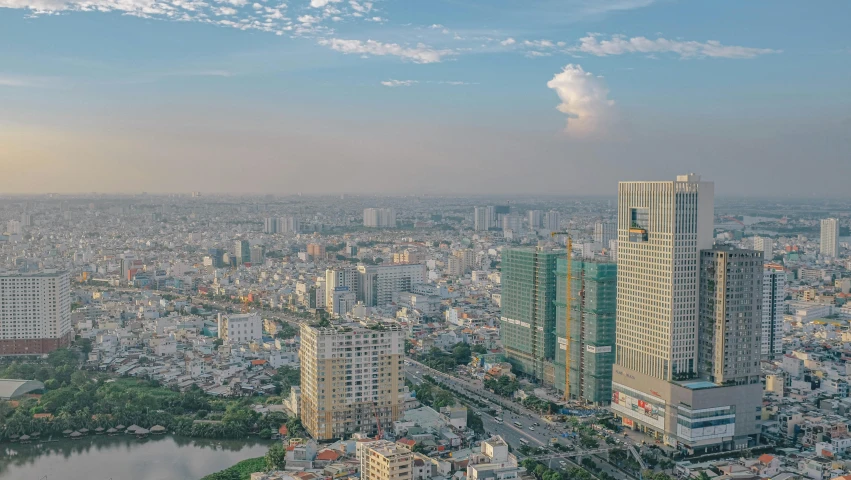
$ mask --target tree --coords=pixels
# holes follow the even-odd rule
[[[462,342],[455,345],[452,350],[452,355],[454,359],[456,364],[466,364],[470,362],[471,358],[471,350],[469,345]]]
[[[286,452],[281,442],[276,442],[270,447],[265,456],[266,469],[270,471],[275,470],[284,470],[286,463]]]
[[[92,343],[91,339],[87,338],[81,338],[77,343],[77,344],[85,358],[88,358],[88,354],[92,351]]]
[[[470,348],[472,353],[481,354],[485,354],[487,353],[487,349],[484,345],[476,344],[478,345],[474,345]]]

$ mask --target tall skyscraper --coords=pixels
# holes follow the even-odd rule
[[[301,325],[301,345],[300,352],[302,401],[300,415],[303,425],[311,437],[319,441],[337,438],[347,438],[356,432],[372,436],[377,434],[376,418],[384,428],[390,428],[402,415],[407,388],[404,383],[403,361],[405,332],[399,324],[353,323],[329,327],[312,327],[306,324]]]
[[[839,254],[839,226],[838,219],[834,218],[829,218],[821,220],[821,234],[820,251],[822,256],[836,258]]]
[[[492,207],[474,207],[474,230],[479,231],[485,231],[491,228],[493,221],[492,217],[493,213]]]
[[[364,210],[364,227],[385,228],[396,228],[397,225],[396,220],[396,213],[394,208],[368,208]]]
[[[766,264],[764,268],[762,306],[762,335],[761,352],[762,358],[769,359],[777,358],[783,354],[783,319],[785,311],[784,307],[786,294],[786,273],[781,265],[773,264]]]
[[[234,253],[238,264],[241,265],[245,263],[249,263],[251,259],[250,254],[250,245],[249,241],[245,240],[238,240],[235,242]]]
[[[500,335],[507,359],[519,373],[528,375],[550,385],[554,383],[554,368],[552,361],[555,356],[555,335],[556,319],[555,310],[556,288],[556,260],[565,256],[564,251],[550,251],[539,248],[512,248],[504,250],[502,256],[502,288],[500,328]],[[545,364],[549,364],[549,368],[545,368]]]
[[[746,447],[753,444],[758,431],[755,419],[761,407],[761,386],[758,382],[738,384],[740,378],[753,379],[750,366],[743,366],[741,377],[736,369],[730,374],[738,379],[725,385],[708,379],[708,373],[715,371],[713,360],[700,355],[701,334],[706,332],[699,320],[716,323],[718,319],[705,311],[701,315],[701,295],[717,298],[720,294],[717,278],[712,285],[707,276],[700,291],[701,250],[711,250],[713,241],[714,185],[690,174],[677,177],[675,181],[643,182],[620,182],[618,198],[618,218],[616,358],[613,373],[611,409],[624,425],[644,432],[676,448],[695,453]],[[735,298],[723,308],[725,312],[755,315],[753,299],[738,306]],[[730,367],[729,355],[735,363],[741,352],[722,349],[721,373]],[[722,283],[736,289],[739,272],[732,272]],[[751,343],[755,334],[743,333]],[[761,263],[761,259],[751,258],[747,262]]]
[[[542,224],[543,218],[543,214],[541,210],[529,210],[527,216],[528,214],[528,220],[529,228],[533,230],[540,228]]]
[[[265,252],[266,254],[265,246],[261,245],[255,245],[250,248],[250,262],[254,265],[258,265],[262,264],[265,260]]]
[[[575,259],[571,260],[571,297],[570,342],[565,335],[567,327],[565,305],[566,300],[567,260],[559,258],[557,263],[556,314],[556,327],[557,347],[555,357],[555,388],[563,392],[565,388],[565,355],[570,352],[569,397],[596,404],[608,404],[611,399],[612,371],[615,355],[614,351],[617,285],[617,265],[612,262],[594,261]]]
[[[300,221],[298,217],[290,215],[286,216],[280,217],[277,220],[278,228],[277,233],[300,233]]]
[[[224,267],[224,257],[225,251],[220,248],[208,248],[208,254],[212,260],[212,264],[214,268],[220,268]]]
[[[758,236],[754,236],[753,239],[754,250],[763,252],[763,257],[764,261],[768,262],[773,259],[773,241],[771,238]]]
[[[594,232],[594,242],[600,244],[605,248],[607,248],[610,240],[617,238],[617,234],[616,225],[608,222],[599,221],[595,223]]]
[[[763,261],[762,252],[734,248],[729,246],[717,246],[700,252],[699,341],[699,374],[715,384],[756,384],[760,382],[761,337],[762,329]]]
[[[69,346],[74,337],[74,333],[71,323],[71,304],[70,277],[68,272],[45,271],[38,273],[0,273],[0,355],[30,355],[45,354],[57,349]]]

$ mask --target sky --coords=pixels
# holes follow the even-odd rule
[[[667,180],[690,171],[715,182],[718,194],[754,196],[851,196],[851,29],[851,1],[777,0],[0,0],[0,193],[175,193],[197,191],[212,193],[516,194],[611,195],[622,180]]]

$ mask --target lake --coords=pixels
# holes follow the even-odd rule
[[[169,436],[157,436],[142,440],[123,435],[118,437],[94,436],[76,440],[62,439],[58,441],[27,445],[13,444],[0,444],[0,480],[125,480],[197,480],[206,475],[229,467],[242,460],[265,455],[270,442],[259,441],[211,440]]]

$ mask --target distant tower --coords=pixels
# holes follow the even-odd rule
[[[838,257],[839,237],[839,228],[838,219],[834,218],[830,218],[821,220],[821,240],[820,245],[821,255],[834,258]]]

